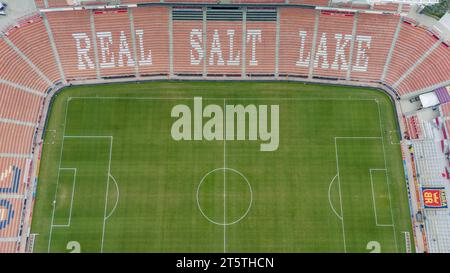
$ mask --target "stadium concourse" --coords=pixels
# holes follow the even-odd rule
[[[450,85],[450,55],[449,42],[435,32],[406,17],[409,5],[375,4],[368,7],[344,4],[329,6],[329,1],[291,0],[231,0],[224,4],[215,0],[167,1],[135,0],[109,1],[109,5],[99,1],[36,0],[36,10],[27,16],[19,16],[2,31],[0,42],[1,61],[0,66],[0,252],[21,252],[32,251],[34,237],[29,234],[42,141],[42,133],[51,97],[64,86],[78,84],[161,79],[280,80],[331,83],[382,88],[398,99],[399,106],[411,108],[417,96]],[[417,249],[423,251],[450,252],[450,232],[444,228],[449,214],[444,198],[449,189],[448,160],[449,110],[448,103],[441,106],[442,116],[433,118],[413,112],[402,113],[402,107],[397,107],[400,121],[405,167],[411,192],[411,206]],[[426,198],[439,195],[440,203],[434,203]],[[430,173],[429,180],[423,173]]]

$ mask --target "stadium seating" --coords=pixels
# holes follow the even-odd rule
[[[48,6],[50,8],[54,8],[72,6],[76,6],[76,0],[47,0]],[[100,0],[93,0],[89,1],[87,0],[83,0],[84,4],[95,5],[106,5],[104,4],[112,1]],[[44,2],[41,0],[36,3],[38,7],[44,7]],[[135,1],[132,2],[138,2],[139,0]]]
[[[138,61],[137,62],[140,75],[165,74],[169,74],[169,46],[168,48],[169,40],[168,24],[169,18],[169,9],[166,7],[145,7],[132,9],[132,12],[134,20],[134,28],[136,33],[136,48]],[[151,57],[151,64],[149,61]]]
[[[17,242],[15,241],[13,242],[0,242],[0,253],[11,253],[16,252],[17,244]]]
[[[411,139],[417,139],[421,138],[422,134],[422,130],[421,129],[419,120],[417,116],[413,115],[413,116],[407,118],[407,123],[408,127],[409,135]]]
[[[399,8],[399,4],[397,3],[376,3],[373,5],[373,9],[378,10],[393,11],[397,11]]]
[[[133,53],[132,37],[130,29],[130,25],[128,11],[127,9],[121,9],[119,10],[97,10],[93,12],[97,45],[97,51],[99,62],[100,75],[103,77],[108,77],[124,75],[133,75],[135,72],[135,63]]]
[[[0,123],[0,138],[2,141],[0,144],[0,154],[31,154],[31,147],[34,131],[35,130],[33,127],[25,126],[9,123]]]
[[[10,182],[10,185],[8,185],[5,187],[1,187],[0,189],[0,193],[17,193],[20,182],[21,174],[21,169],[15,166],[11,166],[11,173],[9,178]]]
[[[177,20],[173,19],[173,60],[174,74],[203,74],[203,67],[206,56],[203,45],[203,24],[201,20]],[[202,10],[200,9],[196,9],[191,13],[196,14]]]
[[[279,62],[279,71],[280,75],[302,76],[307,77],[309,72],[309,66],[311,59],[311,54],[314,31],[314,24],[316,11],[311,9],[280,8],[280,41]]]
[[[58,52],[59,58],[62,64],[64,71],[67,80],[86,79],[96,78],[96,74],[94,46],[94,42],[91,37],[92,37],[90,18],[90,11],[73,11],[71,12],[55,12],[47,13],[47,17],[50,24],[50,28],[53,35]]]
[[[360,42],[362,44],[354,43],[355,50],[359,47],[367,48],[365,52],[368,62],[368,67],[366,71],[357,70],[354,68],[352,69],[351,78],[355,80],[370,81],[380,81],[382,74],[393,39],[399,20],[398,16],[374,14],[368,14],[360,13],[358,19],[356,35],[371,37],[369,44]],[[352,65],[361,61],[356,59],[360,58],[357,54],[353,54]]]
[[[36,7],[39,8],[45,8],[45,5],[44,0],[35,0]]]
[[[292,4],[301,4],[306,5],[323,6],[328,6],[330,1],[328,0],[289,0],[289,3]]]
[[[28,88],[38,91],[45,92],[49,86],[49,84],[37,74],[29,64],[11,47],[3,40],[0,40],[0,53],[3,60],[8,60],[8,65],[0,65],[0,71],[1,79],[10,82],[16,83]]]
[[[345,79],[348,70],[350,66],[350,59],[349,61],[352,36],[352,30],[354,22],[354,13],[328,12],[324,11],[320,13],[319,20],[318,35],[316,45],[316,54],[313,65],[313,75],[317,77],[338,78]]]
[[[406,22],[403,22],[399,35],[386,76],[385,82],[389,85],[394,85],[407,70],[411,68],[421,57],[424,54],[429,50],[436,41],[436,39],[427,31],[421,27],[417,27]],[[405,93],[399,93],[402,95]]]
[[[27,168],[27,159],[9,158],[0,158],[0,194],[5,193],[24,194],[24,186],[23,179],[25,175],[25,171]]]
[[[147,3],[158,2],[162,2],[159,0],[121,0],[121,3],[124,4],[142,3]]]
[[[42,97],[31,93],[25,92],[17,88],[4,84],[0,84],[0,118],[24,122],[34,123],[36,122],[40,112],[40,108],[42,100]]]
[[[276,51],[276,22],[248,21],[246,24],[247,32],[250,31],[260,31],[261,36],[255,36],[255,37],[247,35],[246,40],[246,73],[251,75],[264,74],[274,75],[276,61],[274,52]],[[258,34],[258,32],[253,33]]]
[[[205,1],[201,0],[166,0],[163,2],[172,3],[217,3],[217,0],[203,0]]]
[[[437,48],[433,50],[422,63],[418,65],[416,69],[407,77],[401,83],[397,88],[397,91],[401,94],[405,94],[409,92],[413,92],[428,87],[432,86],[437,83],[448,81],[450,78],[450,48],[442,42]]]
[[[385,79],[381,79],[399,19],[399,15],[359,13],[356,21],[355,13],[284,7],[278,9],[280,24],[278,62],[276,58],[277,25],[274,20],[247,20],[244,26],[241,19],[209,19],[203,24],[203,13],[201,7],[173,7],[174,11],[182,9],[185,17],[174,15],[170,31],[168,22],[171,10],[163,5],[128,9],[58,12],[48,12],[47,17],[67,81],[102,78],[134,76],[169,75],[172,67],[173,75],[212,75],[240,76],[244,70],[247,75],[283,75],[308,77],[311,67],[313,78],[348,79],[370,82],[383,82],[390,86],[399,85],[398,90],[401,95],[441,82],[448,77],[444,71],[445,61],[437,68],[439,76],[427,78],[428,83],[422,82],[418,84],[417,76],[424,67],[428,67],[438,53],[431,54],[417,70],[402,81],[402,76],[435,42],[428,31],[408,23],[402,24]],[[54,62],[50,55],[37,59],[32,52],[24,52],[51,81],[57,80],[59,75],[55,65],[45,65],[44,61]],[[42,22],[31,24],[37,32],[45,30]],[[316,16],[318,16],[316,44],[313,49],[313,40]],[[19,34],[12,33],[11,38],[20,46]],[[308,1],[292,0],[291,4],[297,3],[308,4]],[[41,51],[50,52],[47,44]],[[354,38],[352,34],[354,23],[356,27]],[[314,50],[315,56],[310,56]],[[409,46],[418,43],[415,47]]]
[[[450,102],[443,104],[440,105],[440,111],[442,116],[449,117],[450,115]]]
[[[35,17],[18,28],[7,36],[21,52],[25,54],[33,63],[41,71],[53,82],[57,82],[61,77],[58,71],[56,63],[51,48],[49,40],[47,35],[45,35],[46,31],[44,24],[40,16]]]
[[[285,0],[231,0],[232,3],[239,4],[247,3],[251,4],[255,3],[266,4],[283,3],[285,3]]]
[[[23,202],[23,198],[0,198],[0,209],[4,218],[3,220],[0,220],[0,238],[18,238],[19,229],[20,225],[20,215],[22,210]]]
[[[242,21],[207,21],[206,50],[207,73],[215,75],[238,74],[240,75],[242,71],[242,56],[243,52],[242,43],[242,34],[243,30],[242,25]],[[250,54],[246,54],[247,58],[248,58]]]

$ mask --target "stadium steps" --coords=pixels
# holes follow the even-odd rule
[[[410,67],[409,68],[392,86],[393,88],[397,88],[403,80],[409,76],[415,69],[415,68],[425,60],[442,42],[442,40],[439,40],[431,47]]]
[[[385,82],[386,75],[390,65],[394,51],[395,48],[398,40],[400,31],[402,26],[403,20],[401,17],[400,19],[397,26],[393,39],[388,55],[381,78],[381,82]]]
[[[60,73],[61,79],[62,82],[66,83],[66,80],[64,71],[59,55],[58,50],[56,46],[54,36],[47,18],[45,13],[42,13],[43,20],[49,39],[53,53],[53,54],[55,57],[55,61],[57,65],[59,73]]]
[[[19,56],[39,75],[42,79],[46,81],[49,86],[53,86],[53,82],[45,75],[44,74],[30,59],[16,46],[5,36],[2,36],[3,40],[15,51],[16,51]]]

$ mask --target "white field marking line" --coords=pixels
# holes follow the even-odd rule
[[[347,252],[346,243],[345,233],[344,216],[343,205],[342,198],[341,187],[339,171],[339,163],[338,156],[337,143],[337,139],[336,137],[334,138],[335,146],[336,165],[337,170],[338,184],[340,204],[341,212],[341,222],[342,228],[343,242],[344,250],[345,254]]]
[[[340,139],[382,139],[379,137],[369,136],[365,137],[361,136],[352,136],[348,137],[343,136],[339,137],[334,137],[335,148],[336,164],[339,189],[340,206],[341,210],[342,224],[343,240],[344,248],[344,252],[347,252],[346,245],[345,229],[344,218],[343,203],[342,198],[341,185],[339,167],[338,153],[337,144],[337,140]]]
[[[194,97],[187,97],[183,98],[177,97],[176,98],[170,97],[165,98],[145,97],[98,97],[100,96],[92,97],[68,97],[66,104],[66,111],[65,115],[64,128],[63,139],[66,137],[108,137],[106,136],[65,136],[65,132],[68,108],[68,102],[74,99],[113,99],[136,100],[192,100]],[[316,101],[375,101],[378,103],[377,99],[369,98],[353,98],[350,97],[346,98],[232,98],[231,100],[235,99],[244,100],[283,100]],[[339,188],[340,200],[342,209],[342,200],[340,183],[338,161],[337,162]],[[50,228],[50,234],[48,252],[50,252],[51,236],[52,232],[52,228]],[[343,227],[344,247],[345,252],[346,250],[345,235],[345,231]],[[104,236],[105,220],[103,227],[102,244],[102,250],[103,248]],[[221,99],[219,98],[201,98],[207,100],[209,99],[214,100]],[[337,158],[337,154],[336,137],[335,140],[336,160]],[[61,164],[62,154],[62,150],[61,148],[60,164]],[[54,214],[54,210],[53,208],[52,223],[53,223]],[[108,179],[107,188],[109,185],[109,175]],[[342,219],[342,226],[344,227],[344,222]],[[343,210],[342,212],[342,217],[343,219]],[[228,98],[222,98],[225,100]],[[111,150],[110,155],[111,157]],[[112,140],[111,143],[112,146]]]
[[[277,97],[273,98],[269,97],[265,98],[258,97],[252,98],[246,97],[230,98],[216,97],[218,98],[202,97],[203,100],[221,100],[219,99],[228,100],[272,100],[285,101],[283,100],[290,101],[292,100],[297,101],[378,101],[374,98],[354,98],[350,97],[344,98],[281,98]],[[98,96],[92,97],[81,96],[69,97],[69,100],[76,99],[102,99],[109,100],[107,99],[116,100],[192,100],[196,96],[201,96],[199,95],[194,95],[191,97],[116,97],[102,97]]]
[[[61,147],[59,163],[58,170],[55,192],[54,199],[52,200],[56,200],[58,186],[59,184],[59,177],[61,166],[62,157],[64,144],[64,137],[66,128],[67,116],[68,109],[70,98],[66,100],[65,114],[63,126],[63,130]],[[49,234],[48,251],[49,254],[50,252],[53,227],[55,211],[55,204],[53,204],[53,207],[51,219]]]
[[[379,224],[378,221],[377,211],[375,194],[373,180],[372,172],[375,171],[382,171],[386,173],[386,169],[369,169],[370,178],[372,194],[373,204],[374,214],[376,226],[383,227],[390,227],[393,225],[391,224]]]
[[[106,223],[106,218],[108,199],[109,186],[109,182],[111,167],[112,150],[113,144],[113,136],[89,136],[83,135],[85,136],[69,135],[65,136],[64,134],[63,139],[68,138],[109,138],[110,140],[110,147],[109,158],[108,169],[106,187],[105,199],[105,203],[103,219],[102,237],[101,244],[101,248],[100,252],[102,253],[103,251],[104,239]]]
[[[332,185],[334,181],[338,175],[336,173],[336,175],[331,181],[329,185],[328,194],[328,198],[330,206],[332,210],[338,218],[342,221],[343,221],[343,220],[342,216],[338,214],[333,205],[331,199],[331,191]]]
[[[382,147],[384,160],[384,167],[386,170],[386,180],[388,188],[388,192],[390,208],[391,212],[391,218],[393,231],[395,246],[396,246],[396,250],[398,253],[398,247],[396,231],[394,217],[392,207],[391,193],[390,190],[389,179],[387,166],[387,162],[384,141],[383,131],[381,119],[381,114],[380,105],[378,100],[375,100],[378,110],[379,122],[380,134],[382,143]]]
[[[91,135],[93,136],[86,135],[80,136],[82,135],[67,135],[63,137],[66,138],[111,138],[111,139],[114,137],[110,136],[105,136]]]
[[[250,184],[249,180],[240,172],[238,170],[227,167],[226,169],[237,174],[241,176],[247,184],[249,189],[250,194],[250,198],[248,207],[244,214],[239,218],[238,219],[231,222],[226,223],[214,221],[205,214],[201,207],[199,199],[200,191],[201,186],[207,176],[217,171],[222,171],[224,167],[220,167],[212,170],[205,174],[202,178],[197,188],[196,196],[197,204],[198,209],[205,219],[212,223],[220,226],[223,225],[232,225],[236,224],[245,218],[248,214],[252,206],[253,202],[253,191]]]
[[[372,136],[366,137],[359,137],[357,136],[353,137],[349,136],[351,137],[335,137],[335,139],[380,139],[381,141],[381,137]]]
[[[116,201],[116,202],[113,208],[106,218],[106,220],[114,213],[119,202],[120,193],[119,190],[118,184],[114,177],[110,174],[110,177],[113,181],[115,185],[117,194]]]
[[[223,237],[224,243],[224,253],[226,253],[226,204],[226,155],[226,123],[225,125],[226,117],[226,113],[224,112],[223,117],[223,128],[224,128],[223,132],[224,136],[223,145],[223,153],[224,151],[223,160],[224,164],[223,169],[223,175],[224,179],[223,183],[224,197],[224,226],[223,224],[224,230],[224,235],[223,233],[224,239]],[[224,110],[225,112],[226,110],[226,101],[224,98],[223,103]]]
[[[109,187],[111,172],[111,164],[112,154],[113,140],[113,136],[107,136],[107,138],[110,138],[110,147],[109,160],[107,178],[106,188],[105,199],[105,203],[103,219],[102,237],[101,244],[101,248],[100,252],[103,253],[104,239],[105,234],[106,222],[107,218],[106,217],[108,201]]]
[[[108,200],[110,176],[111,174],[111,164],[112,154],[113,142],[113,138],[111,135],[110,142],[110,151],[109,156],[108,173],[107,184],[105,198],[105,207],[104,214],[103,227],[102,234],[101,249],[101,253],[103,253],[104,240],[106,224],[106,215]]]
[[[66,228],[71,226],[71,220],[73,205],[76,182],[77,170],[76,168],[62,168],[58,171],[64,170],[69,170],[73,171],[73,182],[72,187],[71,200],[69,212],[69,216],[68,223],[65,225],[53,225],[53,227],[66,227]],[[55,202],[55,206],[57,205]]]
[[[393,145],[400,145],[400,142],[393,142],[392,135],[392,133],[398,134],[399,132],[396,130],[390,130],[389,132],[390,144]]]

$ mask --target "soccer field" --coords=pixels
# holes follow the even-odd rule
[[[82,252],[372,252],[406,252],[405,232],[412,233],[395,113],[388,96],[377,90],[350,87],[285,83],[223,82],[151,82],[69,87],[55,97],[45,136],[31,233],[38,233],[34,248],[35,252],[69,252],[80,247]],[[201,98],[203,110],[210,104],[225,111],[218,124],[228,123],[226,110],[229,105],[255,105],[261,123],[261,105],[268,105],[268,125],[272,130],[270,106],[277,105],[279,110],[279,143],[273,151],[261,151],[262,144],[270,142],[259,137],[251,141],[247,115],[245,140],[239,140],[229,138],[206,140],[204,131],[210,117],[199,118],[204,124],[202,140],[194,140],[198,131],[193,97]],[[174,140],[172,127],[179,118],[171,116],[176,105],[186,105],[192,112],[192,140]],[[227,136],[227,125],[219,133]]]

